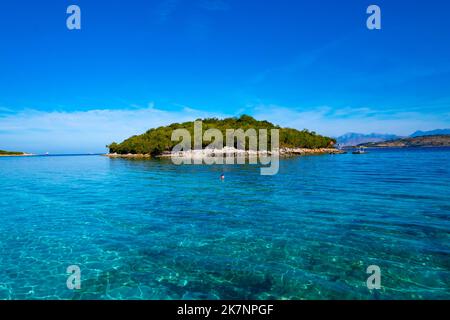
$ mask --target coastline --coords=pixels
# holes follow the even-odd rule
[[[150,158],[165,158],[176,157],[199,158],[204,158],[218,156],[236,155],[243,156],[250,156],[265,155],[278,154],[284,157],[294,156],[311,155],[340,154],[346,153],[345,151],[333,148],[315,148],[311,149],[307,148],[282,148],[277,151],[266,151],[268,152],[241,150],[234,148],[228,148],[226,147],[222,149],[208,149],[184,151],[178,152],[175,154],[167,151],[159,155],[153,156],[149,154],[124,154],[110,153],[102,155],[111,158],[129,158],[133,159]]]
[[[21,157],[30,156],[34,156],[34,154],[25,153],[23,154],[0,154],[0,157]]]
[[[414,146],[408,145],[404,145],[392,146],[388,145],[376,146],[366,146],[362,146],[368,149],[425,149],[430,148],[428,149],[435,148],[450,148],[450,145],[428,145],[418,146],[412,145]],[[359,148],[359,146],[350,146],[348,147],[344,147],[341,149],[351,151]]]

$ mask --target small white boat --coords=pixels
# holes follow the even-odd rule
[[[364,154],[367,152],[363,149],[365,149],[365,147],[359,147],[359,149],[352,152],[354,154]]]

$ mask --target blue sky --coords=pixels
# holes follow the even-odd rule
[[[300,129],[307,128],[323,134],[335,136],[348,132],[409,134],[414,131],[450,127],[450,26],[448,22],[450,3],[444,0],[408,1],[323,0],[319,1],[285,0],[107,0],[51,0],[29,1],[17,0],[2,3],[0,10],[0,149],[12,149],[33,152],[103,152],[105,144],[140,133],[153,126],[208,116],[233,116],[245,113],[283,125]],[[369,31],[366,27],[366,8],[371,4],[379,4],[382,14],[382,30]],[[72,4],[79,5],[82,15],[81,30],[67,30],[66,25],[66,8]]]

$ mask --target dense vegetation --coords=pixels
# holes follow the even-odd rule
[[[0,155],[23,155],[23,152],[8,151],[0,150]]]
[[[289,128],[282,128],[266,121],[258,121],[248,115],[244,115],[238,118],[228,118],[221,120],[214,118],[210,118],[202,120],[203,133],[207,130],[211,128],[219,129],[225,137],[226,129],[243,129],[244,131],[251,128],[257,131],[260,129],[268,129],[269,141],[270,144],[270,129],[279,129],[280,137],[280,147],[301,148],[320,148],[332,146],[335,142],[334,139],[318,135],[305,129],[301,131]],[[188,130],[191,134],[193,141],[193,134],[194,122],[186,122],[184,123],[174,123],[170,125],[151,129],[141,135],[132,136],[121,143],[111,143],[108,147],[110,153],[127,154],[145,154],[158,155],[165,151],[170,151],[180,141],[171,141],[171,137],[173,130],[183,128]],[[203,140],[203,147],[208,145],[213,141],[207,141]]]

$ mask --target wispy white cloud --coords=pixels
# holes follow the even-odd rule
[[[274,67],[265,69],[251,77],[250,76],[249,83],[254,84],[258,84],[267,80],[269,80],[274,76],[279,75],[284,76],[298,72],[310,67],[317,63],[320,59],[322,57],[328,52],[339,46],[346,38],[339,38],[332,41],[320,47],[312,49],[308,51],[304,51],[296,56],[291,60],[282,62],[279,66]]]
[[[48,152],[55,153],[78,152],[101,152],[105,150],[105,145],[115,141],[119,142],[133,135],[140,134],[151,128],[176,122],[190,121],[194,119],[217,116],[224,117],[225,115],[184,107],[177,111],[167,111],[155,108],[151,103],[149,106],[141,109],[121,110],[102,109],[86,111],[64,112],[46,112],[28,109],[15,114],[8,114],[0,117],[0,149],[16,149],[37,153]]]
[[[157,9],[158,20],[159,22],[163,22],[167,21],[172,14],[176,9],[180,1],[181,0],[163,0],[160,4]]]
[[[430,114],[415,112],[379,111],[366,107],[349,107],[338,109],[325,106],[305,109],[291,108],[274,105],[255,105],[252,114],[258,119],[267,119],[279,125],[300,129],[306,128],[330,136],[338,136],[350,132],[370,133],[374,132],[381,133],[390,133],[400,135],[408,135],[417,130],[432,130],[438,128],[450,128],[450,117],[448,113],[438,114]]]
[[[14,111],[12,109],[0,106],[0,113],[10,113]]]
[[[223,0],[195,0],[191,1],[177,0],[162,0],[156,8],[156,13],[158,18],[157,22],[163,23],[169,20],[178,8],[183,4],[189,5],[191,7],[199,9],[205,11],[229,11],[230,7],[227,1]]]
[[[222,0],[199,0],[198,3],[198,5],[202,8],[206,10],[213,11],[226,11],[230,9],[230,7],[228,3],[226,1]]]

